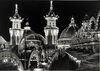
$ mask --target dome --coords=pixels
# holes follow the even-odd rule
[[[71,19],[71,22],[68,27],[65,28],[62,32],[60,36],[60,38],[72,38],[72,37],[76,32],[77,31],[77,27],[74,21],[74,20],[73,16]]]
[[[20,49],[18,50],[23,50],[25,46],[26,47],[27,45],[27,49],[29,47],[35,48],[33,47],[40,47],[44,45],[45,43],[45,39],[42,35],[38,34],[31,30],[31,27],[30,27],[28,22],[26,22],[26,26],[24,28],[24,34],[22,35],[24,35],[20,42]]]
[[[66,28],[65,28],[62,32],[60,36],[60,38],[71,38],[76,32],[76,31],[75,27],[69,27],[71,28],[68,27]]]

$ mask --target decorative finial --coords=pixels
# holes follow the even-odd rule
[[[24,25],[29,26],[29,22],[25,22],[27,23]]]
[[[69,25],[70,28],[71,26],[75,28],[76,27],[78,26],[75,24],[75,20],[73,16],[72,15],[71,22]]]
[[[29,22],[26,22],[25,25],[27,25],[23,28],[26,30],[31,30],[31,27],[29,26]]]
[[[76,23],[74,21],[74,17],[71,18],[71,23]]]
[[[50,3],[50,10],[53,10],[53,1],[51,0]]]
[[[15,4],[15,13],[18,13],[18,4]]]

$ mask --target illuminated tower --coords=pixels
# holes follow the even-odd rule
[[[19,45],[20,41],[23,36],[23,34],[24,30],[22,29],[21,28],[21,23],[23,20],[18,13],[18,5],[16,3],[15,8],[15,13],[13,17],[10,17],[10,21],[12,22],[12,28],[9,28],[10,38],[10,45]]]
[[[47,23],[46,27],[44,27],[45,36],[46,40],[46,44],[51,45],[57,44],[57,41],[59,29],[56,25],[56,20],[58,19],[58,15],[55,15],[54,11],[53,13],[53,1],[51,0],[50,3],[50,10],[48,14],[48,15],[45,16],[46,21],[47,19]]]

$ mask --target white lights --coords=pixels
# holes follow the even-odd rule
[[[31,30],[31,27],[29,26],[29,22],[26,22],[26,26],[23,28],[26,30]]]
[[[98,33],[98,37],[100,38],[100,30]]]
[[[36,68],[32,71],[45,71],[41,68]]]
[[[7,63],[8,62],[8,58],[7,57],[3,59],[3,63]]]
[[[71,19],[71,23],[75,23],[74,18],[73,16]]]
[[[44,65],[42,66],[47,66],[49,64],[45,62],[44,62],[40,64]]]

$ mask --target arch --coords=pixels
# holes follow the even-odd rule
[[[90,18],[90,22],[91,28],[92,29],[96,30],[97,29],[97,25],[96,20],[93,16]]]
[[[39,60],[38,51],[32,51],[31,55],[30,56],[28,64],[28,68],[29,68],[31,64],[30,65],[31,58],[35,57],[36,60],[33,60],[37,62],[38,65]]]
[[[35,34],[30,34],[22,38],[20,42],[20,44],[19,48],[20,46],[19,50],[24,48],[25,44],[25,41],[28,40],[34,40],[38,41],[43,45],[45,45],[45,39],[42,35],[34,33]]]
[[[32,36],[35,36],[33,37],[37,40],[41,40],[43,43],[44,45],[45,43],[45,39],[42,35],[38,34],[34,33],[36,34],[31,34],[27,36],[26,35],[26,39],[27,39]]]
[[[5,52],[1,52],[0,55],[0,60],[2,61],[6,59],[6,60],[10,60],[9,63],[11,63],[17,66],[17,67],[19,71],[24,71],[23,65],[22,64],[18,57],[13,53],[8,51],[3,51]]]
[[[45,43],[45,39],[42,35],[34,33],[35,34],[30,34],[26,36],[21,39],[21,42],[25,40],[25,37],[27,39],[32,36],[33,36],[35,40],[39,40],[43,41],[44,45]],[[38,38],[35,38],[36,37]]]

